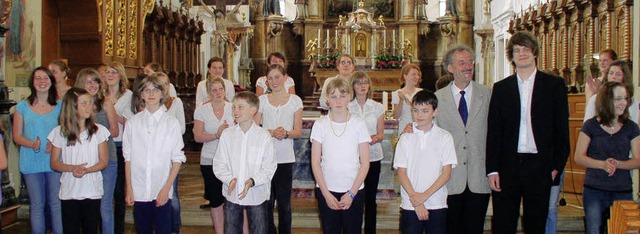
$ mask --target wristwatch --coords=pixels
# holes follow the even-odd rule
[[[289,132],[287,131],[285,131],[285,135],[284,139],[288,139],[289,137]]]

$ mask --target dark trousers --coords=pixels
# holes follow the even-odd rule
[[[364,200],[364,212],[365,234],[371,234],[376,233],[376,227],[377,209],[376,198],[379,181],[381,166],[381,161],[376,161],[374,162],[370,162],[370,167],[364,181],[364,189],[365,193]]]
[[[156,208],[156,201],[146,202],[135,202],[134,205],[134,212],[133,210],[136,233],[141,234],[153,234],[155,229],[155,234],[170,234],[172,225],[172,211],[173,211],[170,198],[165,205]]]
[[[225,219],[224,230],[225,234],[243,234],[244,212],[246,210],[247,214],[249,229],[249,233],[267,233],[268,229],[267,208],[267,201],[255,206],[245,206],[226,201],[224,204],[224,213]]]
[[[318,207],[322,229],[324,234],[349,233],[362,233],[362,222],[364,199],[364,189],[358,192],[352,204],[348,210],[333,210],[329,208],[323,195],[319,188],[316,188],[316,196],[318,200]],[[346,193],[341,193],[331,192],[331,194],[339,200]]]
[[[125,162],[122,151],[122,146],[116,146],[117,160],[118,160],[117,167],[117,174],[116,185],[114,191],[114,234],[124,234],[124,224],[126,208],[125,197],[125,167],[124,169]]]
[[[284,163],[282,164],[278,164],[277,169],[271,181],[271,193],[270,200],[267,201],[267,213],[269,224],[269,233],[273,234],[278,233],[283,234],[287,234],[291,233],[292,214],[291,213],[291,201],[292,179],[292,173],[293,163]],[[274,215],[274,204],[277,199],[278,217],[278,224],[277,233],[276,230]]]
[[[417,215],[414,210],[407,210],[401,209],[401,216],[400,220],[401,232],[404,234],[421,234],[426,232],[428,234],[441,234],[445,233],[447,224],[446,225],[447,208],[442,208],[444,209],[429,210],[428,220],[419,220]]]
[[[101,219],[100,209],[101,201],[100,199],[86,199],[82,200],[61,200],[61,207],[63,230],[65,234],[76,234],[85,233],[83,234],[99,233],[99,226]]]
[[[548,213],[549,195],[552,182],[550,172],[545,169],[543,159],[540,155],[523,154],[519,154],[511,160],[511,173],[505,173],[500,175],[501,192],[492,191],[493,207],[494,213],[492,223],[492,227],[493,233],[503,234],[511,234],[516,233],[517,224],[519,216],[520,202],[523,201],[523,224],[524,232],[528,234],[541,234],[545,233],[546,218]]]
[[[452,234],[475,234],[473,233],[482,234],[484,231],[484,226],[490,194],[480,194],[471,192],[467,186],[462,194],[450,195],[447,198],[447,203],[448,207],[447,212],[447,233]]]

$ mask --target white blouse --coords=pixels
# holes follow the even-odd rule
[[[384,116],[385,109],[382,104],[371,99],[367,99],[364,106],[360,106],[355,98],[353,101],[349,103],[348,108],[349,112],[354,115],[360,117],[364,119],[368,130],[370,135],[378,134],[377,129],[378,120],[383,114]],[[382,147],[380,142],[370,146],[370,161],[372,162],[379,161],[383,159],[383,154]]]
[[[234,119],[232,113],[232,104],[228,102],[225,102],[223,110],[224,112],[222,118],[218,119],[215,115],[211,104],[201,105],[196,108],[194,115],[194,120],[203,122],[204,128],[205,133],[209,134],[213,134],[217,133],[219,126],[226,122],[231,128],[234,124]],[[215,140],[204,143],[201,152],[200,165],[212,165],[213,159],[219,143],[219,139],[215,139]]]
[[[117,115],[122,116],[128,119],[131,116],[133,116],[133,113],[131,111],[131,105],[133,92],[132,91],[127,89],[123,95],[118,100],[114,105],[115,110]],[[121,142],[122,140],[122,134],[119,134],[118,137],[113,138],[114,142]],[[121,133],[122,133],[124,128],[123,124],[118,123],[119,131]]]
[[[256,88],[258,87],[262,87],[265,93],[268,88],[268,86],[266,83],[267,79],[266,76],[265,76],[258,78],[256,82]],[[284,84],[284,87],[287,92],[291,87],[295,86],[295,82],[294,81],[291,77],[287,76],[287,79]]]
[[[130,162],[131,181],[134,192],[134,200],[147,202],[155,200],[158,194],[162,188],[168,181],[173,162],[185,163],[186,158],[182,149],[184,146],[182,139],[178,120],[166,113],[166,108],[162,106],[156,112],[151,113],[146,109],[133,116],[126,124],[123,136],[123,155],[126,162]],[[169,198],[172,198],[173,190],[172,186],[169,192]]]
[[[61,149],[61,154],[60,158],[62,163],[72,165],[77,165],[87,163],[86,167],[90,167],[96,165],[99,161],[99,154],[98,145],[108,140],[110,133],[103,125],[97,124],[98,130],[89,140],[88,133],[86,130],[79,134],[79,139],[74,146],[67,146],[68,140],[61,134],[61,126],[55,127],[49,134],[47,139],[56,147]],[[102,173],[98,172],[86,174],[80,178],[73,177],[73,172],[63,172],[60,179],[60,184],[59,199],[66,200],[100,199],[103,195],[103,182]]]
[[[202,104],[210,99],[209,95],[207,91],[206,82],[206,78],[198,83],[196,93],[196,105],[198,106]],[[235,88],[233,82],[227,79],[223,79],[223,80],[225,84],[225,96],[227,100],[227,101],[231,102],[233,99],[235,95]]]
[[[186,124],[184,107],[183,103],[180,98],[176,97],[172,103],[171,107],[167,110],[167,114],[168,114],[176,118],[179,122],[181,129],[181,133],[184,134],[186,130]]]
[[[281,126],[287,131],[293,130],[295,121],[294,116],[296,111],[301,110],[303,106],[302,100],[296,95],[290,95],[288,101],[283,105],[275,107],[269,101],[268,95],[261,95],[259,98],[260,102],[259,111],[262,115],[262,125],[266,130],[273,129]],[[272,138],[275,150],[275,158],[277,163],[291,163],[295,162],[295,155],[293,147],[293,139],[285,139],[279,140],[276,138]]]
[[[406,94],[405,92],[405,98],[410,102],[406,102],[402,103],[402,110],[399,118],[398,119],[398,133],[401,133],[403,128],[404,129],[406,125],[413,122],[412,113],[412,108],[411,103],[410,103],[416,93],[422,90],[421,88],[415,88],[415,91],[411,94]],[[391,104],[393,105],[401,103],[400,102],[400,98],[398,92],[401,89],[392,92]]]

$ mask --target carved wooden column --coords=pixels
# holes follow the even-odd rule
[[[596,72],[598,68],[597,64],[595,64],[593,56],[597,51],[595,49],[595,22],[597,15],[597,8],[594,4],[590,4],[586,7],[584,15],[587,16],[585,20],[587,46],[586,50],[589,67],[589,73],[593,77],[598,77]]]
[[[572,11],[571,10],[573,20],[572,21],[573,26],[572,26],[574,38],[572,46],[573,50],[573,64],[571,64],[572,75],[572,79],[573,83],[576,87],[580,87],[584,84],[583,55],[583,47],[584,47],[582,35],[583,35],[583,31],[582,27],[583,23],[583,8],[579,5],[575,5]]]

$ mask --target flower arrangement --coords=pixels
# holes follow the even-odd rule
[[[398,69],[405,65],[407,62],[402,55],[399,56],[386,53],[378,54],[375,58],[375,67],[379,69]]]
[[[337,54],[329,54],[327,55],[318,55],[317,58],[316,62],[316,66],[320,68],[336,68],[336,64],[338,60],[339,55]]]

